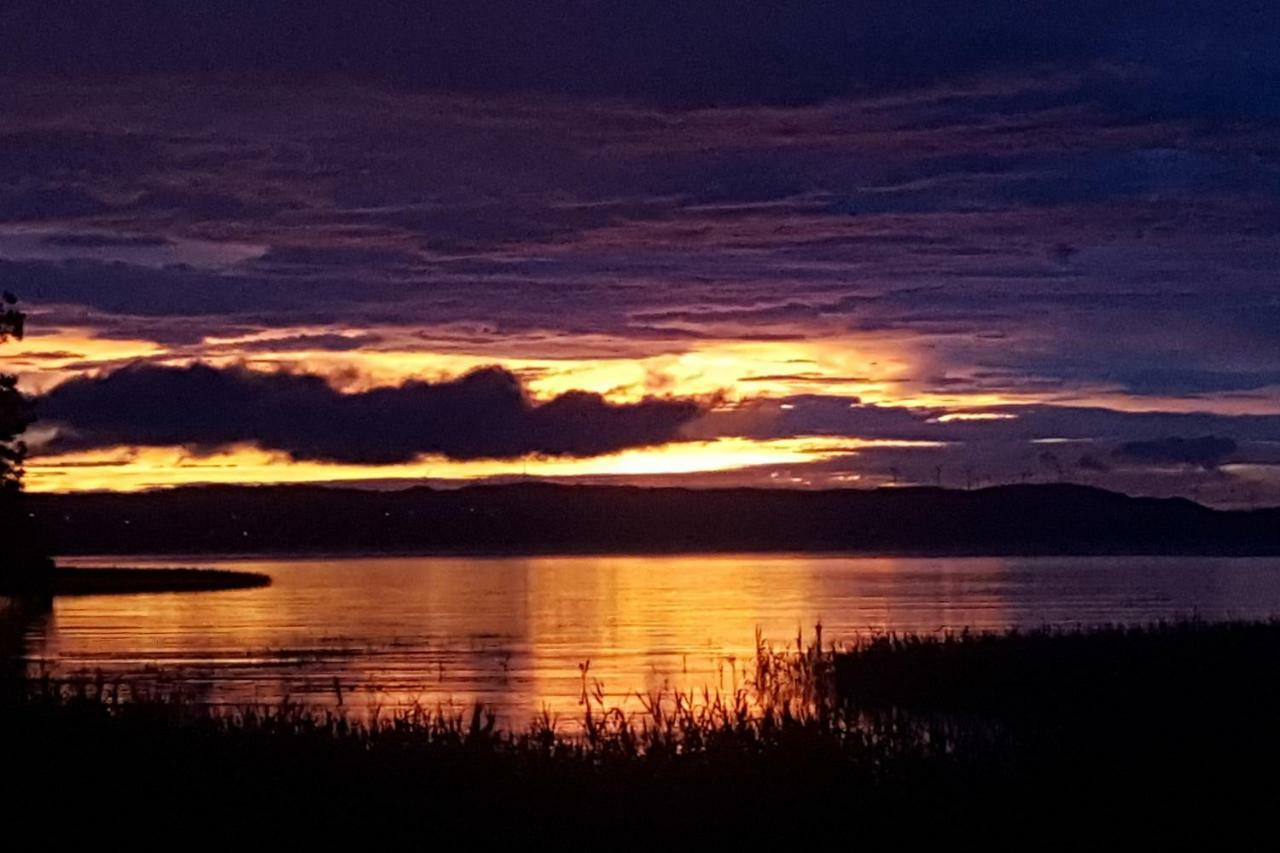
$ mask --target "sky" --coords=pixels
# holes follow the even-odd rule
[[[1280,55],[1280,12],[1272,3],[902,0],[891,2],[639,2],[311,3],[12,0],[0,9],[0,286],[19,295],[30,315],[28,338],[0,351],[38,407],[27,474],[31,490],[129,490],[190,483],[326,482],[386,487],[545,477],[566,481],[827,488],[1069,481],[1235,507],[1280,503]]]

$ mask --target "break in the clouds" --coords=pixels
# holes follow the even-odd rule
[[[1177,493],[1201,475],[1269,482],[1280,400],[1280,59],[1280,14],[1265,4],[1052,2],[666,3],[309,4],[73,3],[6,3],[0,22],[0,282],[31,306],[33,331],[18,368],[28,389],[120,387],[115,375],[161,377],[174,366],[248,364],[251,378],[283,368],[349,394],[446,382],[480,365],[501,364],[521,377],[536,408],[573,389],[599,394],[607,407],[658,395],[723,401],[684,432],[771,441],[813,434],[942,442],[929,451],[869,450],[840,475],[936,480],[938,468],[1114,478],[1161,470]],[[1216,437],[1239,445],[1213,466],[1118,453],[1121,443]]]

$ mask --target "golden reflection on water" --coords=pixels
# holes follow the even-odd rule
[[[598,680],[610,703],[639,710],[635,694],[674,688],[732,690],[752,656],[757,627],[776,647],[790,644],[821,620],[826,641],[847,642],[867,633],[1150,620],[1196,612],[1209,617],[1280,614],[1280,560],[1090,559],[909,559],[741,555],[729,556],[288,559],[215,561],[217,565],[265,572],[275,579],[270,588],[220,593],[58,599],[50,616],[29,629],[31,667],[180,681],[203,701],[235,703],[289,699],[309,704],[338,704],[356,712],[418,700],[428,705],[482,702],[498,709],[506,722],[522,723],[545,706],[567,720],[576,718],[585,662],[591,686]]]

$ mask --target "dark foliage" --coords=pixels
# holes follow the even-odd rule
[[[0,748],[24,781],[5,802],[17,814],[33,813],[56,786],[58,807],[77,815],[77,825],[103,827],[117,820],[145,820],[148,830],[255,838],[340,833],[370,843],[388,833],[437,844],[459,838],[476,845],[547,840],[629,849],[710,837],[751,845],[808,843],[834,838],[872,843],[888,835],[899,848],[930,840],[983,840],[987,845],[1047,848],[1130,842],[1258,846],[1280,799],[1273,771],[1280,749],[1269,731],[1280,704],[1271,681],[1280,655],[1280,624],[1190,624],[1085,634],[883,639],[848,653],[763,653],[752,705],[735,698],[696,712],[693,703],[634,719],[587,705],[585,726],[573,736],[540,721],[521,734],[498,730],[482,710],[456,715],[418,710],[366,723],[291,705],[212,709],[99,681],[26,683],[0,702]],[[808,702],[784,701],[802,683]],[[837,693],[824,688],[834,660]]]
[[[37,589],[43,586],[50,565],[39,546],[22,499],[23,464],[28,450],[20,438],[33,419],[30,403],[17,387],[17,377],[9,374],[0,374],[0,576]],[[18,309],[16,296],[5,291],[0,297],[0,345],[11,339],[21,339],[25,330],[25,314]]]
[[[19,438],[31,421],[30,409],[27,401],[17,388],[17,378],[10,374],[0,374],[0,493],[16,492],[21,487],[22,465],[27,450]],[[0,297],[0,345],[13,338],[22,339],[25,328],[25,315],[16,308],[16,297],[5,291]]]
[[[1269,676],[1280,668],[1280,622],[1232,624],[1189,622],[1141,627],[1115,627],[1092,630],[1011,632],[1003,635],[961,633],[942,636],[884,635],[836,657],[835,670],[838,690],[847,701],[861,708],[897,708],[915,712],[969,714],[1005,721],[1071,721],[1077,725],[1089,713],[1099,713],[1114,721],[1116,713],[1136,711],[1147,724],[1170,715],[1189,717],[1211,712],[1225,694],[1253,710],[1272,714],[1280,709],[1280,682]]]

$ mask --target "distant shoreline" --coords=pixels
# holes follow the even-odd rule
[[[296,560],[345,560],[414,558],[433,559],[476,559],[632,557],[721,557],[764,558],[793,557],[877,559],[1124,558],[1174,558],[1249,559],[1280,558],[1280,548],[1270,551],[1246,550],[1138,550],[1130,551],[1108,550],[1090,551],[1084,550],[1042,551],[1029,550],[977,551],[945,550],[861,550],[846,548],[810,548],[748,549],[727,547],[719,549],[686,549],[626,548],[608,550],[559,548],[553,549],[403,549],[299,550],[277,551],[267,550],[239,552],[203,551],[68,553],[57,555],[60,561],[75,561],[68,568],[98,569],[100,563],[131,557],[148,565],[174,560],[232,562]]]
[[[467,557],[556,555],[807,554],[913,557],[1089,556],[1280,556],[1280,507],[1246,512],[1214,510],[1184,499],[1140,498],[1074,484],[1003,486],[969,491],[918,487],[896,489],[815,491],[574,486],[527,483],[442,490],[419,487],[393,492],[299,486],[203,487],[128,494],[31,495],[27,504],[52,553],[63,555],[326,555]]]

